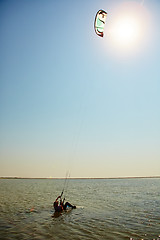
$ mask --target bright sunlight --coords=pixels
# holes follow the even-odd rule
[[[140,30],[140,26],[138,22],[135,18],[129,16],[125,16],[121,18],[115,23],[115,24],[112,30],[112,35],[115,42],[120,45],[125,47],[130,46],[135,43],[139,39],[141,31]]]
[[[118,50],[123,50],[123,51],[127,50],[128,51],[126,52],[135,50],[138,47],[142,46],[146,39],[147,35],[148,14],[145,9],[142,5],[136,2],[131,2],[127,3],[123,3],[111,17],[110,22],[109,31],[109,35],[112,46],[113,46]]]

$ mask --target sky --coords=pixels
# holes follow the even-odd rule
[[[33,177],[65,177],[68,170],[71,177],[104,178],[116,177],[155,176],[160,176],[160,43],[160,0],[133,1],[113,0],[62,0],[58,1],[52,0],[13,0],[0,0],[0,116],[0,176]],[[94,30],[94,21],[96,13],[100,9],[107,11],[107,16],[103,38],[97,36]]]

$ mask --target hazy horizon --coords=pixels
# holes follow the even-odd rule
[[[124,176],[120,177],[116,176],[118,177],[70,177],[66,179],[70,180],[69,179],[71,180],[74,179],[72,180],[76,179],[74,180],[78,179],[76,180],[81,179],[92,179],[90,180],[95,179],[134,179],[134,178],[136,179],[141,178],[139,179],[146,178],[160,178],[160,176]],[[63,177],[44,177],[46,178],[39,177],[33,178],[35,177],[24,177],[8,176],[0,176],[0,179],[60,179],[64,180],[67,178]]]

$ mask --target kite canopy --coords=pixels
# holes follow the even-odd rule
[[[104,33],[104,28],[107,15],[107,13],[103,10],[99,10],[96,15],[95,19],[94,26],[95,31],[98,36],[103,37]]]

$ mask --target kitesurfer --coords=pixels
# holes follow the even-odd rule
[[[64,205],[65,197],[62,201],[61,196],[58,196],[53,205],[55,210],[55,212],[63,212],[61,211],[66,210],[67,207],[72,207],[70,208],[74,209],[77,207],[72,205],[68,202],[67,201]],[[60,204],[58,200],[58,199],[60,199]]]

